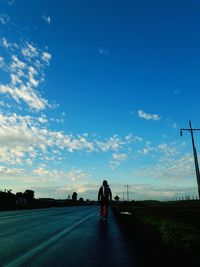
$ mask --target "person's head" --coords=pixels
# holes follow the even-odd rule
[[[108,184],[106,180],[103,181],[103,186],[107,186]]]

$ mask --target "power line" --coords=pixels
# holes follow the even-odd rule
[[[180,134],[182,137],[182,132],[185,131],[189,131],[191,135],[192,143],[194,158],[196,174],[196,176],[198,188],[199,200],[200,198],[200,174],[198,160],[197,152],[195,144],[194,135],[193,133],[196,131],[200,131],[200,129],[198,128],[192,128],[192,124],[190,120],[189,123],[189,127],[191,128],[182,129],[184,128],[180,129]]]

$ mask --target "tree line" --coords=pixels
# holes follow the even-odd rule
[[[27,203],[29,203],[34,200],[34,191],[29,189],[28,189],[23,192],[17,192],[16,194],[12,193],[12,189],[6,190],[8,189],[3,189],[5,190],[0,190],[0,203],[8,203],[13,204],[11,203],[18,201],[16,200],[22,199],[26,200]]]
[[[35,198],[35,192],[32,190],[28,189],[23,192],[17,192],[15,195],[12,191],[12,189],[2,189],[4,190],[0,190],[0,210],[16,209],[27,208],[38,208],[59,207],[63,207],[75,205],[92,205],[97,204],[97,201],[92,201],[88,199],[84,200],[83,196],[78,198],[78,193],[74,192],[65,199],[43,198]],[[119,201],[119,197],[117,196],[114,198],[117,203]]]

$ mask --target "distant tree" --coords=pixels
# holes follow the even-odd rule
[[[17,198],[23,198],[23,193],[21,192],[17,192],[16,195]]]
[[[32,190],[25,190],[24,194],[22,195],[26,198],[27,202],[29,202],[33,201],[34,197],[34,191]]]
[[[117,203],[118,203],[120,198],[118,197],[120,196],[116,195],[115,198],[114,198]]]
[[[0,193],[0,200],[6,202],[4,203],[9,203],[7,202],[12,203],[14,201],[15,201],[16,196],[14,195],[16,194],[13,194],[11,189],[7,190],[8,189],[3,189],[5,190],[1,190]]]
[[[81,196],[79,199],[80,204],[81,203],[85,202],[84,201],[84,200]]]
[[[79,195],[75,192],[73,192],[72,196],[72,200],[75,202],[77,202],[77,195]]]

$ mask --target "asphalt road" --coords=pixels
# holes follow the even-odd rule
[[[133,253],[110,210],[108,222],[100,222],[99,217],[99,206],[90,206],[88,207],[77,207],[57,208],[33,210],[14,211],[0,212],[0,266],[14,267],[19,266],[41,266],[56,267],[54,266],[79,267],[104,266],[125,267],[136,266]]]

